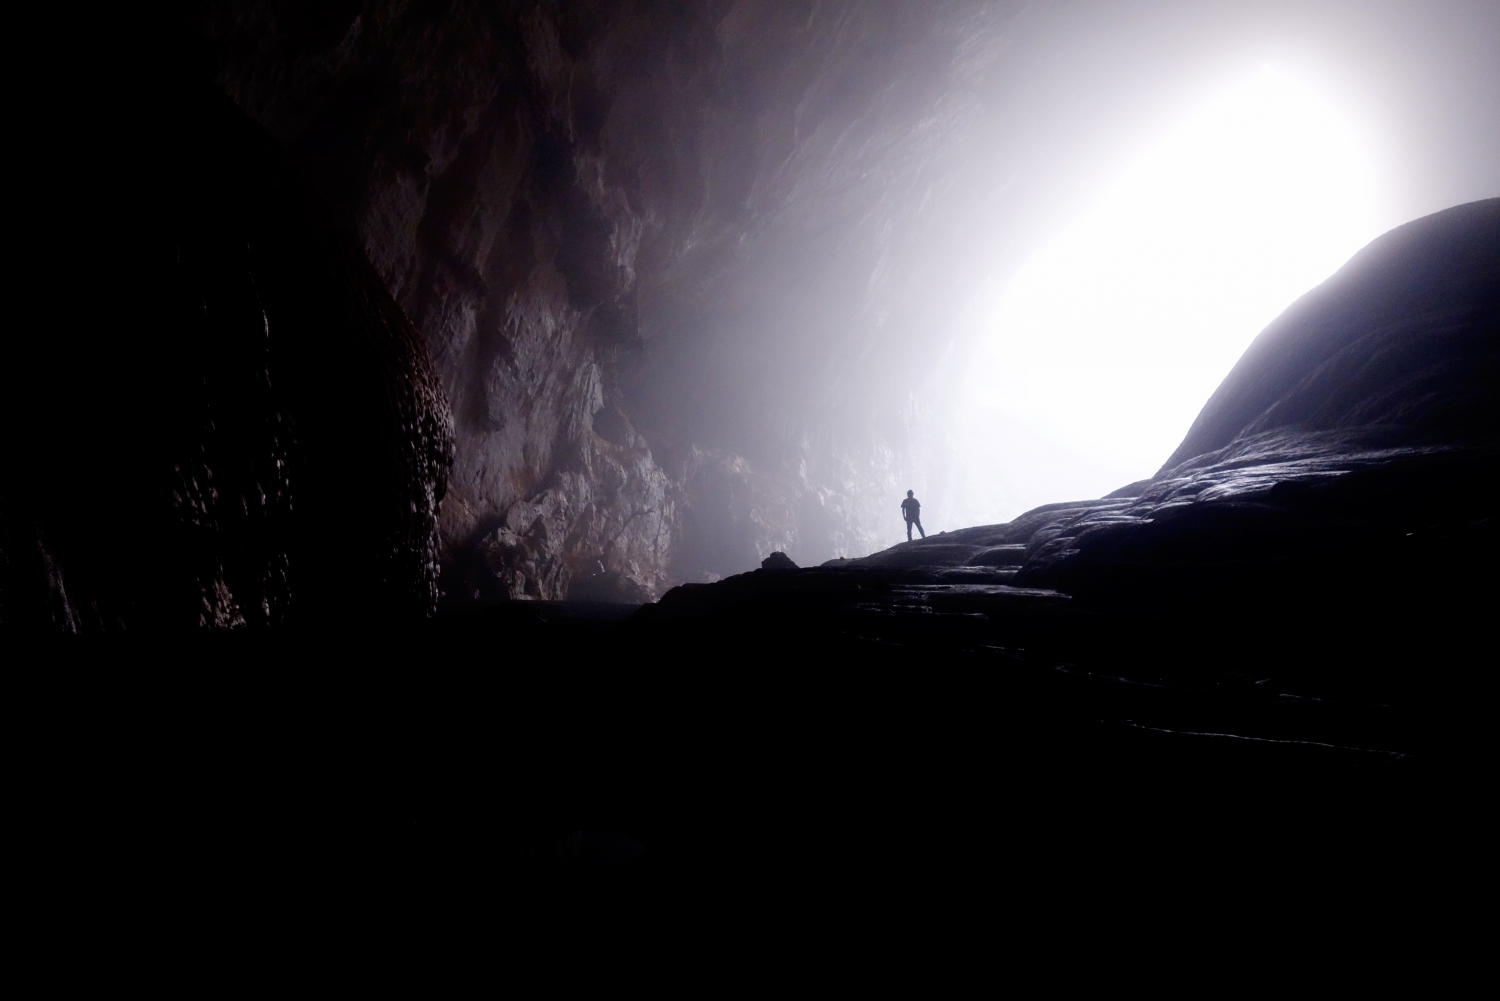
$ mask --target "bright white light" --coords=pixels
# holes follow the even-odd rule
[[[1307,84],[1268,68],[1212,97],[1128,168],[1076,225],[1032,257],[1001,296],[989,341],[981,346],[965,380],[955,444],[968,472],[957,484],[966,524],[1001,521],[1039,503],[1096,496],[1155,471],[1181,440],[1201,407],[1257,333],[1298,296],[1325,278],[1376,233],[1374,179],[1368,155],[1351,125]]]

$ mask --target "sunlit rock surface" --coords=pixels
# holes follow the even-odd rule
[[[1351,547],[1380,549],[1390,561],[1445,538],[1483,545],[1495,500],[1482,485],[1494,470],[1500,427],[1494,387],[1500,382],[1500,199],[1460,206],[1408,224],[1375,241],[1329,280],[1294,304],[1257,339],[1205,407],[1184,441],[1154,478],[1122,488],[1107,500],[1048,505],[1002,526],[971,528],[893,548],[849,565],[995,565],[999,558],[1013,559],[1020,583],[1075,581],[1080,588],[1107,563],[1198,560],[1206,564],[1311,557],[1322,545],[1332,556]]]
[[[1453,208],[1388,232],[1292,307],[1260,336],[1205,408],[1182,446],[1153,479],[1124,487],[1109,498],[1047,505],[1006,524],[949,531],[862,558],[831,561],[785,580],[746,575],[717,585],[670,591],[653,616],[733,619],[743,606],[818,630],[905,644],[912,650],[993,648],[1087,666],[1089,670],[1204,688],[1265,685],[1275,696],[1257,711],[1277,720],[1280,695],[1385,704],[1393,721],[1443,685],[1429,665],[1478,643],[1494,585],[1496,480],[1500,425],[1494,389],[1500,376],[1500,199]],[[1410,751],[1423,741],[1406,717],[1384,734]]]

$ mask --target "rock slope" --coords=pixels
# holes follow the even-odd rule
[[[668,593],[650,615],[689,622],[774,614],[815,635],[847,634],[903,644],[917,657],[938,649],[1029,651],[1043,662],[1086,665],[1088,672],[1207,691],[1238,689],[1275,695],[1255,712],[1268,740],[1292,700],[1316,698],[1328,706],[1382,704],[1393,723],[1385,738],[1411,750],[1421,743],[1412,714],[1457,681],[1450,673],[1480,642],[1495,591],[1496,475],[1500,454],[1495,389],[1500,363],[1500,203],[1499,199],[1455,207],[1386,233],[1292,307],[1260,336],[1205,408],[1185,442],[1156,476],[1102,499],[1047,505],[1006,524],[969,528],[899,545],[873,555],[799,571],[761,571],[708,587],[687,587]],[[1343,744],[1332,722],[1322,738],[1306,730],[1301,739]],[[1288,710],[1311,722],[1306,707]]]
[[[1088,590],[1117,562],[1149,567],[1194,560],[1207,564],[1316,558],[1320,546],[1334,562],[1348,551],[1380,549],[1391,560],[1404,551],[1462,538],[1484,546],[1494,502],[1483,486],[1494,467],[1500,432],[1495,386],[1500,383],[1500,199],[1462,205],[1403,226],[1374,241],[1328,281],[1299,300],[1258,337],[1207,404],[1182,443],[1154,478],[1122,488],[1105,500],[1048,505],[1003,526],[973,528],[891,548],[852,565],[1014,565],[1018,583]]]

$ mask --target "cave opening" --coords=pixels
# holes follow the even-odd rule
[[[1391,210],[1378,200],[1377,167],[1368,144],[1343,111],[1303,79],[1266,65],[1220,85],[1132,156],[1058,235],[1030,257],[1000,290],[958,378],[953,435],[956,475],[941,497],[954,526],[1005,520],[1050,500],[1098,495],[1154,474],[1254,337],[1297,298],[1323,281],[1383,228]]]

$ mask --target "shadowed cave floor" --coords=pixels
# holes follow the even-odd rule
[[[847,912],[1006,893],[1064,895],[1121,881],[1238,883],[1263,878],[1374,880],[1382,894],[1426,880],[1437,833],[1463,830],[1475,748],[1452,692],[1416,690],[1399,663],[1460,652],[1341,633],[1276,646],[1216,644],[1166,618],[1087,611],[1063,594],[982,581],[1003,571],[832,567],[750,573],[641,607],[527,602],[448,608],[419,633],[330,632],[318,636],[60,643],[51,652],[75,669],[13,682],[33,755],[77,779],[41,796],[59,806],[53,838],[87,861],[69,877],[151,882],[155,859],[187,872],[193,859],[238,858],[197,891],[227,898],[309,894],[338,908],[464,931],[517,922],[540,933],[653,928],[712,937],[698,921],[778,908],[789,923],[818,922],[804,907]],[[1349,656],[1392,668],[1363,681],[1297,670],[1327,657],[1336,638]],[[96,853],[98,824],[141,835],[110,840],[134,865]],[[84,817],[63,799],[90,791]]]
[[[773,910],[790,927],[916,911],[1032,901],[1046,910],[1128,885],[1136,899],[1197,899],[1213,910],[1284,891],[1390,901],[1431,887],[1472,827],[1476,727],[1441,681],[1423,691],[1403,665],[1465,662],[1462,638],[1313,630],[1266,639],[1225,636],[1222,622],[1088,610],[1060,593],[1016,588],[933,567],[757,571],[713,585],[681,589],[623,619],[599,609],[549,605],[453,609],[437,627],[462,644],[501,629],[575,665],[562,675],[524,670],[503,684],[518,711],[509,719],[511,796],[516,872],[553,928],[627,927],[687,913],[709,916]],[[1358,625],[1371,613],[1332,604],[1321,611]],[[1358,678],[1331,667],[1355,663]]]

